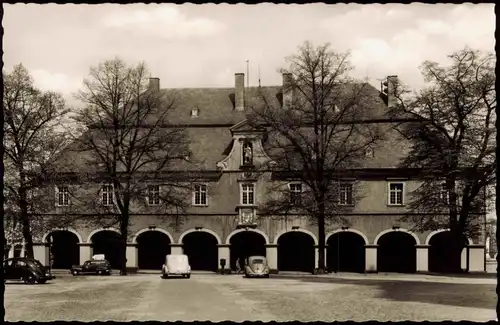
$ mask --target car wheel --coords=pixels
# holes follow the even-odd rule
[[[79,274],[78,271],[74,270],[73,272],[72,270],[72,275],[75,276],[77,276]]]
[[[103,275],[103,271],[101,270],[100,269],[97,273],[99,274],[97,275]]]
[[[30,274],[28,275],[26,275],[23,279],[25,284],[34,284],[36,281],[36,279],[34,275]]]
[[[44,284],[48,281],[45,279],[41,279],[37,281],[39,285],[40,284]]]
[[[190,278],[190,274],[189,274],[185,276],[187,277],[186,278],[190,279],[188,278]]]
[[[266,274],[265,277],[268,278],[271,276],[268,274]]]

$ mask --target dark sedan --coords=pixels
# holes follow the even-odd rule
[[[100,275],[111,275],[111,266],[108,260],[88,260],[82,265],[74,265],[70,271],[74,276],[79,275],[89,274]]]
[[[36,283],[43,284],[50,280],[55,279],[55,276],[52,275],[48,267],[44,266],[40,261],[33,259],[22,257],[15,258],[11,258],[4,260],[3,264],[4,270],[4,280],[23,280],[27,284],[32,284]]]

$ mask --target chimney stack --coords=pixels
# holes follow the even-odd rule
[[[291,107],[293,98],[293,75],[290,73],[286,72],[282,74],[283,84],[283,91],[282,89],[283,101],[282,108],[284,109],[288,109]]]
[[[395,106],[397,102],[396,95],[396,90],[398,86],[398,76],[396,75],[392,75],[387,77],[387,80],[383,83],[382,88],[382,92],[386,95],[388,108],[389,107],[393,107]]]
[[[158,78],[149,78],[149,90],[157,92],[160,90],[160,79]]]
[[[245,106],[245,99],[244,101],[245,93],[245,88],[244,77],[245,77],[244,73],[235,73],[235,110],[239,110],[240,111],[244,110]]]

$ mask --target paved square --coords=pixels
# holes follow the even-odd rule
[[[488,321],[495,318],[495,279],[464,279],[423,276],[344,275],[315,277],[309,276],[281,276],[268,279],[247,279],[237,275],[224,276],[200,273],[192,275],[191,279],[162,279],[156,274],[143,274],[124,277],[115,276],[101,277],[90,276],[82,277],[61,276],[47,285],[30,285],[7,283],[5,289],[5,321],[35,321],[74,320],[87,321],[100,320],[129,321],[134,320],[187,321],[200,320],[221,321],[226,320],[237,321],[252,320],[270,321],[274,320],[281,321],[297,320],[301,321],[368,320],[392,321],[411,320],[429,320],[433,321],[452,320]]]

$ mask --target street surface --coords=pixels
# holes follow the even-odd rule
[[[123,277],[115,276],[87,276],[75,277],[64,275],[45,285],[29,285],[13,282],[6,283],[4,301],[6,321],[53,321],[57,320],[72,321],[129,321],[133,320],[186,321],[204,320],[215,321],[242,321],[246,320],[259,321],[339,321],[352,320],[356,321],[377,320],[381,321],[426,320],[434,321],[451,320],[487,321],[495,318],[496,295],[495,290],[496,280],[492,278],[453,278],[418,275],[330,275],[318,277],[293,275],[277,276],[266,279],[247,279],[239,275],[220,275],[199,273],[192,275],[190,279],[170,279],[162,280],[158,274],[140,274]]]

